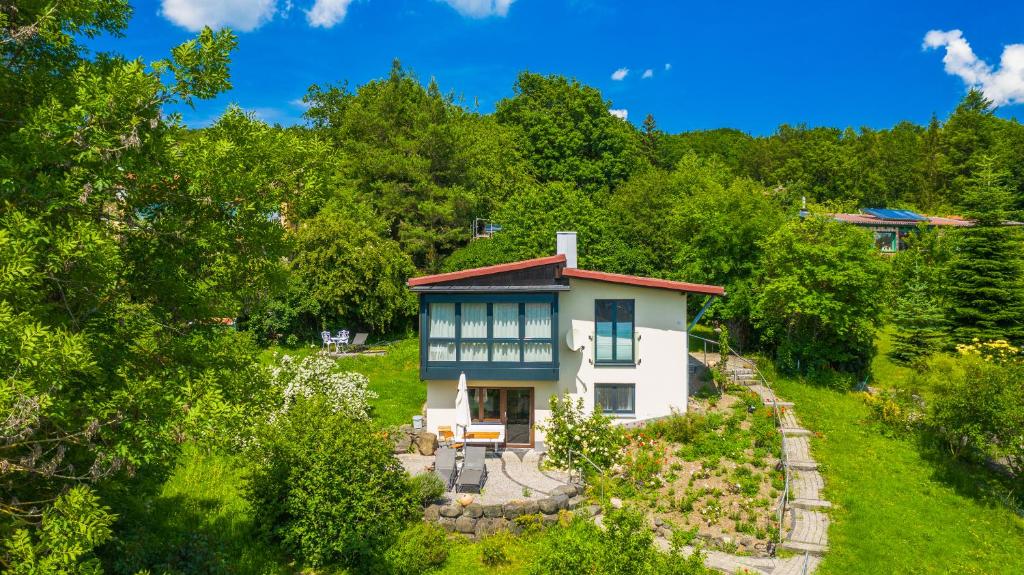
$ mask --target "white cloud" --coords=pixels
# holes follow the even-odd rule
[[[492,16],[506,16],[511,5],[516,0],[442,0],[462,15],[471,18],[484,18]]]
[[[300,108],[304,110],[308,110],[311,106],[311,104],[305,101],[301,98],[296,98],[289,101],[289,104],[297,108]]]
[[[345,19],[349,5],[351,4],[352,0],[316,0],[312,8],[306,11],[306,19],[310,26],[315,27],[331,28]]]
[[[623,120],[628,120],[628,109],[609,109],[609,113],[614,116]]]
[[[205,26],[216,28],[228,26],[236,30],[246,32],[256,29],[272,19],[277,9],[277,0],[161,0],[161,14],[169,21],[190,31],[199,31]]]
[[[615,81],[620,81],[624,79],[629,73],[629,68],[623,67],[614,71],[611,76],[611,79]]]
[[[652,69],[646,69],[643,73],[642,75],[642,79],[647,79],[651,78],[655,75],[654,74]]]
[[[665,63],[664,66],[664,70],[667,71],[671,70],[672,68],[672,64],[670,63]]]
[[[960,77],[970,87],[980,89],[985,96],[997,105],[1024,103],[1024,44],[1013,44],[1004,46],[999,68],[995,70],[987,63],[977,57],[959,29],[949,31],[931,30],[925,35],[922,49],[945,48],[944,65],[946,73]]]

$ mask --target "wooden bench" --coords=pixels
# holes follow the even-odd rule
[[[504,444],[504,435],[503,431],[485,431],[471,430],[466,432],[464,441],[468,446],[472,444],[490,446],[496,451],[499,445]]]

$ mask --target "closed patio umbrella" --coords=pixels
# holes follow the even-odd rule
[[[464,373],[462,373],[459,380],[455,406],[455,439],[459,441],[464,440],[466,430],[471,422],[471,416],[466,377]]]

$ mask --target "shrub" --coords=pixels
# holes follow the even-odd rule
[[[381,552],[388,547],[406,519],[411,517],[415,506],[404,470],[391,453],[392,447],[386,436],[367,421],[354,419],[336,410],[333,403],[317,395],[309,399],[298,399],[289,410],[260,428],[250,454],[244,493],[254,508],[254,523],[301,561],[312,566],[340,563],[358,569],[377,561]]]
[[[548,450],[547,456],[549,461],[557,467],[567,467],[570,450],[583,454],[599,467],[607,469],[618,461],[621,449],[626,445],[625,431],[620,427],[613,424],[612,420],[596,409],[588,416],[584,416],[582,397],[574,401],[570,396],[566,395],[561,398],[554,396],[550,399],[551,414],[546,424],[541,427],[545,431]]]
[[[508,550],[511,537],[507,532],[499,532],[484,539],[480,542],[481,562],[488,567],[494,567],[506,564],[510,562]]]
[[[409,488],[413,500],[422,505],[426,505],[442,496],[446,492],[446,487],[441,479],[433,473],[421,473],[410,478],[409,483]]]
[[[550,528],[539,541],[534,564],[531,572],[537,574],[558,573],[564,575],[590,574],[597,573],[612,575],[651,575],[655,574],[698,575],[709,573],[703,565],[702,553],[694,553],[688,558],[684,558],[682,551],[682,536],[669,554],[659,553],[653,544],[653,535],[641,513],[629,508],[609,510],[604,519],[604,529],[599,528],[586,518],[576,517],[566,524]]]
[[[641,433],[636,436],[632,445],[626,450],[623,465],[627,477],[639,487],[647,486],[656,487],[661,484],[659,477],[666,458],[666,447],[662,441],[654,439],[648,439]]]
[[[288,354],[282,357],[278,366],[272,369],[271,374],[276,385],[281,391],[283,399],[278,413],[288,411],[298,398],[310,398],[316,395],[322,396],[328,403],[333,411],[341,413],[352,419],[369,419],[370,401],[378,396],[368,389],[368,379],[360,373],[334,371],[335,361],[325,355],[315,354],[297,361]]]
[[[872,419],[893,433],[904,433],[914,431],[921,427],[924,421],[924,409],[923,402],[913,393],[904,389],[886,389],[877,394],[864,393],[864,400],[869,408]]]
[[[391,575],[419,575],[441,566],[446,562],[449,554],[449,543],[444,530],[435,524],[420,522],[409,527],[402,532],[395,543],[386,553],[385,560]]]

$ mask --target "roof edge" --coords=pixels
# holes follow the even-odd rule
[[[699,284],[660,279],[579,269],[575,268],[566,268],[562,270],[562,276],[621,284],[691,293],[700,293],[710,295],[725,296],[725,287],[703,284]]]
[[[558,254],[553,256],[549,256],[514,262],[439,274],[430,275],[411,278],[407,281],[407,286],[413,287],[463,279],[498,273],[513,271],[546,265],[564,263],[566,259],[564,254]]]

